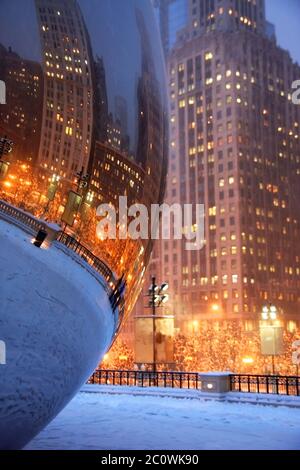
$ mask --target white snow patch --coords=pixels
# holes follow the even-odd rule
[[[81,392],[53,422],[28,445],[26,449],[72,449],[95,450],[148,450],[152,449],[173,450],[214,450],[274,449],[282,450],[287,449],[300,450],[300,409],[284,407],[262,406],[253,406],[252,404],[199,400],[184,398],[180,400],[166,396],[136,395],[137,389],[133,394],[123,386],[124,393],[120,394],[102,393],[93,393]]]

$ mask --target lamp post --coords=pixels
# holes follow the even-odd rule
[[[76,188],[77,193],[78,193],[82,192],[80,191],[87,188],[88,186],[89,174],[84,174],[84,167],[82,167],[81,171],[76,174],[76,176],[77,190]]]
[[[279,355],[283,353],[283,333],[281,324],[278,318],[278,311],[275,306],[270,304],[269,306],[265,306],[262,308],[260,326],[261,347],[261,351],[262,355],[268,356],[272,356],[272,374],[275,375],[275,356]]]
[[[153,371],[156,372],[157,357],[156,344],[156,309],[160,307],[167,302],[169,297],[167,293],[166,293],[168,289],[169,285],[165,282],[158,286],[156,283],[156,279],[153,275],[151,284],[149,288],[147,296],[149,299],[148,304],[148,308],[151,308],[152,312],[153,328]]]

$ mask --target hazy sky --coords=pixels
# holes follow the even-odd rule
[[[267,17],[269,21],[275,24],[276,28],[278,42],[280,46],[290,51],[292,58],[300,64],[300,0],[266,0],[267,12]]]

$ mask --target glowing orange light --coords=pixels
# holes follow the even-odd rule
[[[254,363],[254,359],[251,357],[244,357],[242,360],[243,363],[246,364],[252,364]]]
[[[212,311],[215,312],[219,312],[220,310],[220,306],[217,304],[213,304],[211,307]]]
[[[120,355],[119,358],[119,360],[124,361],[128,360],[128,356],[124,355]]]

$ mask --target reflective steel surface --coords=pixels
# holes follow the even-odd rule
[[[7,105],[0,105],[0,137],[6,136],[15,143],[8,174],[0,182],[0,197],[35,214],[59,223],[68,201],[68,194],[71,189],[82,198],[83,203],[68,230],[105,262],[120,277],[124,275],[127,283],[126,294],[126,306],[127,312],[133,307],[152,248],[150,241],[116,240],[105,240],[105,235],[96,236],[97,217],[94,209],[102,202],[118,205],[118,197],[127,195],[129,205],[136,202],[147,204],[162,202],[167,163],[167,143],[166,136],[167,114],[164,67],[159,36],[150,0],[0,0],[0,79],[6,83]],[[81,172],[82,179],[75,176]]]

